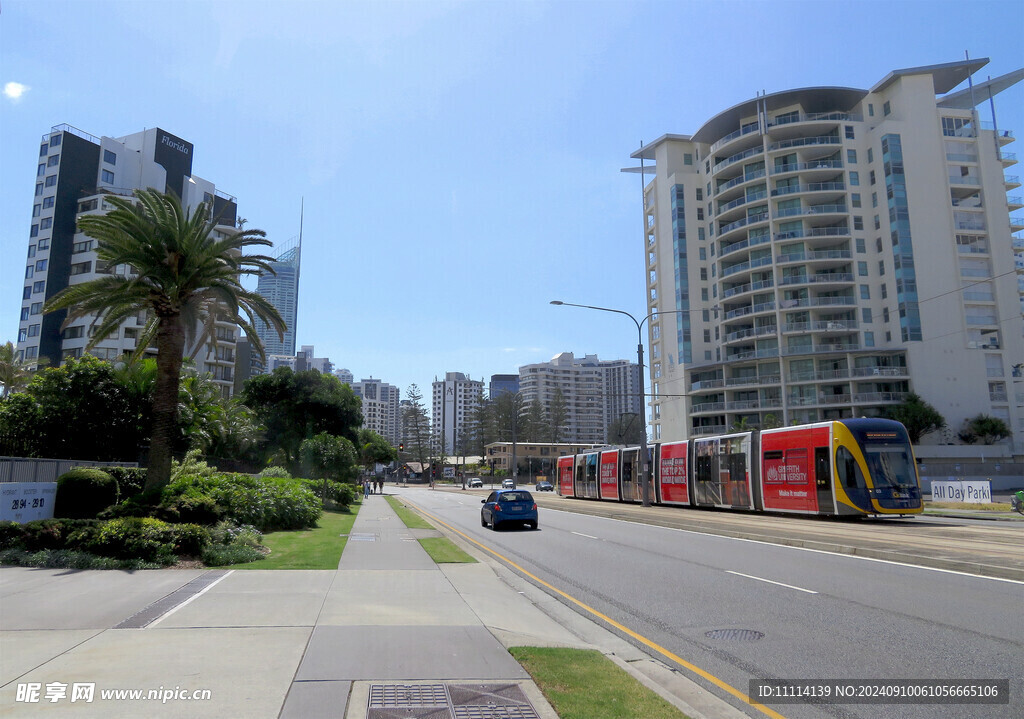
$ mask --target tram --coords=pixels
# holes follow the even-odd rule
[[[775,429],[747,431],[651,445],[647,450],[653,465],[651,501],[661,505],[729,509],[741,511],[841,517],[918,514],[923,509],[918,472],[909,437],[903,425],[893,420],[866,418],[829,421]],[[642,495],[639,447],[596,450],[557,459],[557,491],[565,497],[639,503]]]

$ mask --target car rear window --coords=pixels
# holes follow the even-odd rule
[[[532,496],[526,492],[504,492],[499,497],[499,501],[532,501]]]

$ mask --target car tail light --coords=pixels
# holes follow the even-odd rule
[[[535,502],[532,507],[532,511],[536,511],[537,509],[537,505]]]
[[[502,511],[500,506],[501,505],[496,503],[493,508],[494,511],[500,512]]]

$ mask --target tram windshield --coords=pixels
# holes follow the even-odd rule
[[[864,447],[865,456],[873,483],[876,488],[884,487],[917,486],[913,459],[908,446],[878,445],[873,446],[869,444]]]

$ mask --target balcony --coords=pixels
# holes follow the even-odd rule
[[[822,159],[809,162],[778,165],[773,167],[771,174],[776,175],[806,170],[833,169],[843,169],[843,161],[838,159]]]
[[[720,246],[719,256],[722,257],[745,248],[765,244],[771,242],[771,235],[766,233],[764,235],[756,236],[726,245]]]
[[[751,124],[741,128],[721,138],[713,144],[710,149],[710,152],[714,152],[721,147],[738,138],[759,131],[759,123],[751,123]]]
[[[854,277],[852,273],[821,273],[812,275],[798,275],[783,277],[779,286],[799,284],[840,283],[850,283],[854,282]]]
[[[948,162],[962,163],[966,162],[971,163],[978,163],[978,157],[976,154],[960,153],[952,153],[946,152],[946,158]]]
[[[856,298],[851,295],[845,296],[831,296],[784,300],[780,302],[780,308],[784,310],[789,309],[803,307],[813,307],[856,306],[858,303]]]
[[[777,326],[773,325],[751,328],[725,334],[724,342],[730,342],[750,337],[773,336],[777,334]]]
[[[796,332],[808,332],[812,331],[823,332],[836,332],[838,333],[856,331],[859,323],[855,320],[835,320],[833,321],[821,321],[790,323],[784,323],[781,330],[785,333]]]
[[[726,425],[722,424],[716,425],[696,426],[691,429],[690,435],[695,437],[719,434],[724,434],[726,430]]]
[[[829,112],[825,113],[814,113],[777,117],[768,122],[769,128],[798,123],[819,121],[850,122],[861,122],[864,118],[859,114],[839,112]]]
[[[850,232],[849,228],[844,226],[838,227],[818,227],[801,230],[796,230],[774,234],[774,240],[784,240],[808,237],[849,236]]]
[[[964,176],[959,175],[955,176],[949,176],[949,181],[951,185],[963,185],[980,186],[980,182],[979,178],[971,176]]]
[[[732,179],[718,186],[715,191],[716,196],[729,189],[741,184],[765,177],[767,173],[765,169],[761,169],[747,172],[740,176]]]
[[[1019,176],[1004,176],[1004,184],[1007,189],[1014,189],[1020,186]]]
[[[712,380],[704,380],[691,383],[690,388],[691,392],[724,387],[724,380],[718,379]]]
[[[1021,196],[1008,196],[1007,201],[1008,209],[1012,211],[1024,207],[1024,203]]]
[[[735,353],[726,357],[726,361],[730,362],[754,359],[774,358],[779,356],[779,348],[766,348],[768,349],[751,350]]]
[[[1009,219],[1010,232],[1016,232],[1024,229],[1024,217],[1018,216],[1010,216]]]
[[[879,403],[899,403],[905,401],[908,393],[900,392],[875,392],[871,393],[858,393],[853,395],[853,400],[856,404]]]
[[[718,412],[724,411],[725,407],[725,402],[706,402],[704,403],[691,405],[691,413]]]
[[[743,293],[761,290],[774,287],[774,281],[770,279],[757,282],[744,284],[723,290],[723,298],[727,298],[733,296]]]
[[[1017,157],[1015,153],[1009,152],[1004,152],[1000,151],[999,158],[1004,168],[1012,165],[1017,163]]]
[[[814,136],[810,137],[802,137],[785,140],[770,144],[767,150],[772,151],[796,147],[818,145],[834,145],[841,144],[841,139],[837,136]]]
[[[726,387],[732,387],[759,385],[772,385],[779,384],[781,380],[780,375],[769,375],[760,377],[756,376],[736,377],[726,380]]]
[[[727,267],[723,267],[721,275],[724,278],[740,272],[752,270],[751,269],[771,264],[772,260],[771,255],[746,262],[741,263]]]
[[[719,236],[725,235],[727,233],[751,224],[766,221],[768,220],[768,213],[762,213],[750,216],[737,221],[726,224],[719,227]]]
[[[801,216],[821,214],[829,214],[846,213],[848,208],[843,204],[825,204],[803,207],[796,207],[777,210],[776,218],[780,219],[786,217]]]
[[[781,264],[784,263],[801,262],[821,260],[847,260],[852,259],[852,252],[848,250],[824,250],[822,251],[807,251],[795,254],[785,255],[780,255],[776,257],[776,262]]]
[[[776,197],[796,193],[804,193],[824,191],[845,191],[845,182],[821,182],[819,183],[810,183],[774,189],[771,192],[771,196]]]
[[[742,307],[726,312],[725,317],[726,320],[735,319],[749,314],[770,311],[775,310],[775,302],[769,302],[750,306]]]
[[[763,153],[763,147],[757,146],[731,156],[719,162],[712,167],[711,171],[712,175],[716,174],[721,170],[735,163]]]
[[[743,196],[724,205],[720,205],[718,209],[718,214],[721,214],[730,210],[748,203],[767,198],[767,191],[760,191],[755,193]]]

